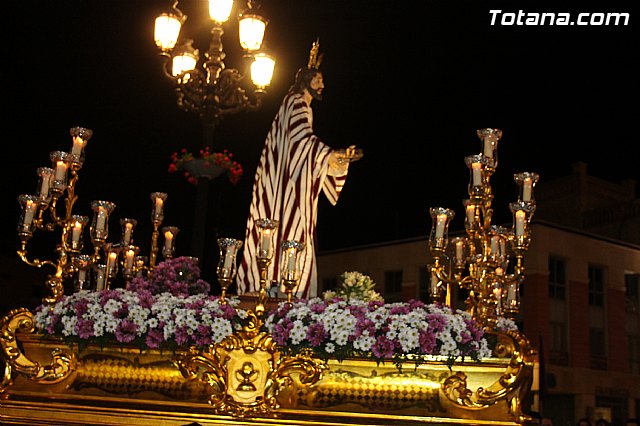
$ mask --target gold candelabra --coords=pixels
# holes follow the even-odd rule
[[[226,295],[228,288],[232,283],[235,277],[237,271],[236,260],[238,250],[242,247],[243,241],[231,238],[219,238],[218,243],[220,250],[220,256],[217,268],[217,275],[221,288],[220,303],[226,303]]]
[[[528,172],[515,174],[514,179],[518,187],[518,199],[509,205],[514,220],[510,228],[492,225],[492,206],[493,196],[490,180],[498,164],[497,145],[502,136],[502,130],[487,128],[476,131],[481,143],[481,154],[466,156],[465,161],[470,171],[468,190],[469,198],[464,200],[466,237],[456,237],[450,242],[448,236],[448,227],[455,214],[453,210],[440,207],[430,209],[432,224],[429,240],[429,248],[434,263],[430,265],[431,279],[430,293],[432,300],[452,305],[453,285],[470,292],[466,302],[469,312],[485,327],[494,328],[498,316],[513,318],[518,314],[520,305],[520,285],[524,279],[524,269],[523,259],[531,238],[530,223],[536,206],[532,191],[539,178],[537,174]]]
[[[52,295],[43,298],[44,304],[53,304],[61,299],[65,292],[64,281],[74,279],[74,289],[78,291],[93,288],[97,290],[109,289],[121,268],[123,279],[127,282],[137,275],[146,273],[155,268],[159,230],[164,217],[164,205],[168,194],[157,192],[151,193],[153,232],[149,257],[139,256],[140,248],[134,244],[133,233],[138,221],[130,218],[120,219],[122,230],[118,244],[109,242],[109,218],[117,205],[109,201],[95,200],[90,203],[93,215],[90,225],[88,216],[74,214],[73,209],[78,198],[75,189],[85,157],[85,148],[93,134],[92,130],[81,127],[74,127],[70,130],[72,145],[70,152],[55,151],[50,154],[52,167],[41,167],[36,170],[39,178],[37,195],[24,194],[17,197],[22,209],[17,228],[21,248],[16,252],[21,260],[31,266],[41,268],[46,266],[55,270],[47,277],[46,286]],[[55,249],[57,256],[55,260],[29,259],[27,247],[28,243],[37,231],[53,232],[60,231],[60,239]],[[164,259],[172,258],[175,249],[175,237],[179,231],[177,227],[166,227],[162,229],[165,240],[162,252]],[[89,254],[83,254],[84,244],[83,235],[88,224],[92,249]],[[60,201],[64,201],[64,214],[58,213]]]

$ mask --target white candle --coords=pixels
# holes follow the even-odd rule
[[[101,231],[105,229],[106,221],[106,210],[104,207],[100,206],[99,205],[98,210],[96,224],[96,230],[97,230]]]
[[[469,224],[473,224],[475,220],[475,206],[473,205],[469,205],[467,206],[466,207],[466,212],[467,220]]]
[[[444,234],[444,230],[447,217],[447,215],[445,214],[441,214],[437,215],[435,234],[435,238],[438,239],[438,238],[442,238]]]
[[[117,260],[117,256],[118,256],[116,252],[110,252],[108,256],[107,265],[107,270],[108,270],[110,274],[114,268],[115,268]]]
[[[484,142],[484,156],[489,158],[493,158],[494,143],[493,142],[492,138],[488,136],[489,137],[485,137]]]
[[[161,216],[162,214],[163,206],[163,202],[162,198],[158,197],[155,200],[155,216]]]
[[[516,285],[518,284],[513,283],[508,286],[507,295],[507,303],[509,306],[514,307],[517,305],[516,294]]]
[[[525,235],[524,234],[524,225],[526,213],[522,210],[518,210],[515,215],[516,217],[516,226],[515,233],[516,237]]]
[[[47,197],[49,192],[50,183],[50,179],[51,175],[49,174],[43,174],[42,177],[42,181],[40,191],[40,195],[44,197]]]
[[[463,249],[464,247],[463,242],[462,240],[458,240],[456,243],[456,253],[455,251],[456,261],[458,262],[462,262],[463,258]]]
[[[270,251],[271,239],[271,230],[269,229],[265,229],[262,236],[261,240],[260,249],[265,252],[267,253]]]
[[[67,164],[63,161],[57,161],[55,173],[55,180],[60,181],[64,181],[66,177],[67,168]]]
[[[132,223],[126,223],[125,226],[124,234],[123,239],[123,244],[125,245],[129,245],[130,243],[131,238],[131,234],[133,226]]]
[[[72,233],[72,241],[73,243],[77,243],[80,239],[81,234],[82,230],[82,223],[78,221],[77,220],[73,226]]]
[[[490,248],[492,256],[493,255],[498,255],[499,249],[499,239],[501,239],[497,236],[493,236],[491,239],[491,243]]]
[[[480,186],[482,185],[482,181],[481,164],[476,162],[477,163],[472,163],[472,186]]]
[[[165,237],[165,250],[170,251],[172,250],[172,245],[173,235],[171,231],[166,231],[164,235]]]
[[[226,252],[225,255],[224,261],[223,268],[227,269],[231,269],[232,268],[232,264],[235,246],[230,246],[232,247],[228,247]]]
[[[77,136],[73,138],[73,144],[71,154],[76,155],[80,155],[82,151],[82,149],[84,145],[84,141],[79,137]]]
[[[523,190],[522,201],[526,202],[531,201],[532,183],[532,179],[528,177],[523,180]]]
[[[86,270],[82,269],[79,269],[78,272],[78,281],[83,282],[87,281],[86,280]]]
[[[26,203],[25,207],[25,211],[23,221],[24,225],[31,225],[31,224],[33,220],[37,205],[36,204],[36,203],[30,200],[27,200]]]
[[[96,291],[100,291],[103,290],[104,286],[104,273],[102,269],[96,269]]]
[[[134,250],[129,249],[129,250],[126,251],[125,260],[125,266],[128,270],[132,268],[133,266],[135,254]]]
[[[296,248],[292,248],[287,251],[288,260],[287,261],[287,272],[288,272],[293,276],[295,275],[296,267]]]

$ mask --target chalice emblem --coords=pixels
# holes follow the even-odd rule
[[[236,377],[240,382],[236,390],[237,391],[256,391],[256,386],[252,383],[258,373],[254,366],[250,361],[243,362],[242,369],[235,370]]]

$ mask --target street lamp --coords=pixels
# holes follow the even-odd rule
[[[212,146],[213,134],[216,126],[224,116],[244,111],[253,111],[260,107],[267,87],[271,81],[275,64],[274,59],[263,50],[263,42],[267,21],[256,12],[259,8],[255,1],[248,0],[245,8],[238,13],[239,31],[239,41],[244,53],[243,58],[248,61],[254,96],[250,98],[242,84],[244,77],[237,69],[226,68],[224,63],[225,55],[222,43],[223,25],[230,17],[233,6],[233,0],[209,0],[209,12],[212,24],[208,49],[204,54],[204,59],[199,67],[200,51],[193,47],[193,40],[180,36],[181,28],[188,17],[177,8],[178,0],[174,3],[171,11],[162,14],[156,18],[154,38],[164,60],[163,67],[165,75],[173,81],[178,107],[184,111],[196,113],[200,117],[203,128],[203,149]],[[194,225],[192,241],[192,255],[197,257],[202,261],[205,237],[206,211],[211,175],[202,174],[197,176],[197,190]]]

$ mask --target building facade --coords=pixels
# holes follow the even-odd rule
[[[586,175],[586,164],[574,164],[572,176],[539,185],[536,196],[539,209],[532,223],[532,243],[525,257],[525,279],[521,289],[521,311],[515,320],[540,354],[540,372],[532,408],[553,419],[555,425],[573,425],[580,417],[603,418],[621,426],[627,418],[640,417],[640,217],[634,181],[626,181],[618,185]],[[389,301],[416,299],[429,301],[429,240],[425,237],[320,253],[318,260],[320,283],[324,290],[334,287],[341,272],[356,270],[370,276],[377,284],[377,290]],[[457,308],[465,309],[464,299],[462,294],[453,298]]]

